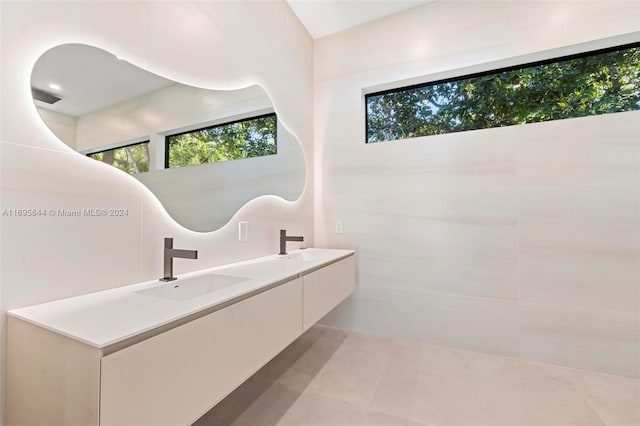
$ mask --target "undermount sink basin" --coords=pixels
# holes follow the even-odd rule
[[[314,260],[313,255],[313,251],[301,251],[299,252],[293,253],[285,255],[278,255],[277,259],[280,260],[303,261],[302,262],[308,261],[312,261]]]
[[[215,291],[229,287],[248,280],[250,278],[226,275],[211,274],[198,277],[184,279],[180,279],[154,287],[134,292],[141,295],[177,301],[183,301],[198,297]]]

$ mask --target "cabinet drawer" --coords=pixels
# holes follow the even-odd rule
[[[304,332],[309,328],[351,294],[352,294],[355,288],[355,259],[353,255],[335,263],[313,272],[307,275],[303,276],[303,328]]]
[[[103,358],[101,365],[101,395],[100,426],[185,425],[193,422],[276,355],[302,333],[302,279],[297,279],[254,296]]]

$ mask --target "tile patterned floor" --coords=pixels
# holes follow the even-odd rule
[[[640,426],[640,380],[617,377],[405,340],[374,336],[337,329],[315,326],[297,340],[235,391],[196,422],[196,426],[472,426],[560,426],[581,425]]]

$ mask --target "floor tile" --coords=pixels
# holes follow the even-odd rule
[[[383,369],[391,351],[387,338],[372,336],[356,333],[351,333],[309,385],[309,389],[317,394],[331,396],[354,404],[365,405],[369,403],[373,397]]]
[[[370,411],[365,413],[363,421],[360,426],[424,426],[424,424],[386,414],[373,411]]]
[[[363,420],[364,411],[361,407],[351,404],[340,399],[318,394],[313,392],[305,392],[295,403],[278,424],[282,426],[358,426]]]
[[[386,338],[316,325],[194,424],[198,426],[568,426],[636,426],[640,424],[640,380],[560,367],[547,364],[401,339]]]
[[[533,425],[547,425],[551,426],[560,425],[604,425],[602,418],[594,411],[573,379],[569,369],[549,365],[518,360],[514,360],[514,366],[516,377],[514,394],[517,396],[518,418],[524,424]]]
[[[426,344],[423,356],[421,374],[410,417],[428,424],[457,425],[559,425],[600,425],[604,424],[574,384],[571,376],[565,373],[566,369],[509,358]]]
[[[575,370],[574,372],[578,386],[582,391],[591,406],[605,422],[607,425],[624,426],[635,426],[640,425],[640,380],[636,379],[614,376],[600,374]]]
[[[389,339],[391,352],[382,372],[379,382],[372,399],[369,408],[380,412],[402,417],[407,415],[411,407],[418,383],[423,347],[422,343],[396,339]]]

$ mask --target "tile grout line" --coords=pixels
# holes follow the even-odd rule
[[[362,421],[365,421],[366,415],[372,411],[371,406],[379,387],[382,380],[383,375],[388,363],[390,362],[393,350],[390,350],[386,360],[383,366],[380,370],[377,377],[373,392],[371,397],[362,408],[363,408],[362,417],[363,415]],[[352,334],[351,330],[349,333]]]
[[[522,294],[521,281],[520,248],[521,244],[520,225],[520,180],[518,162],[518,142],[514,141],[514,162],[515,184],[515,192],[514,196],[515,200],[515,204],[514,208],[515,212],[516,242],[516,289],[517,293],[516,297],[518,310],[517,314],[518,326],[518,355],[519,359],[523,359],[523,332],[522,321],[523,323]]]
[[[603,425],[608,426],[609,425],[602,416],[598,410],[595,403],[594,405],[584,389],[583,386],[576,381],[574,382],[572,379],[572,385],[576,391],[586,403],[596,417],[601,421]],[[614,424],[610,426],[615,426]]]

